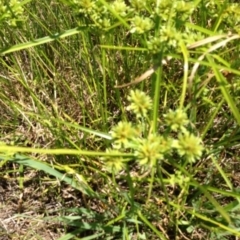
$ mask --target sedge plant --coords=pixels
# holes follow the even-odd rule
[[[119,0],[85,0],[37,1],[12,1],[0,1],[2,53],[11,59],[7,61],[2,57],[1,90],[1,137],[0,154],[2,174],[6,180],[16,176],[19,186],[23,191],[29,168],[56,178],[41,178],[40,183],[45,186],[44,194],[56,189],[55,194],[61,202],[65,201],[60,182],[64,182],[77,191],[77,198],[82,204],[66,210],[59,219],[69,228],[61,239],[81,238],[89,239],[226,239],[239,236],[239,192],[237,172],[240,113],[239,115],[239,43],[239,5],[230,1],[200,0],[191,1]],[[130,86],[130,92],[119,86]],[[136,83],[140,90],[134,90]]]

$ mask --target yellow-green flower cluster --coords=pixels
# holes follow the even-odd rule
[[[117,173],[123,169],[124,169],[126,165],[123,158],[119,157],[112,157],[108,156],[110,157],[104,158],[101,159],[103,160],[105,164],[104,167],[106,171],[116,174]],[[110,156],[112,154],[110,153],[118,153],[114,150],[109,150],[108,148],[107,153],[109,153]]]
[[[130,32],[133,33],[143,34],[144,33],[152,29],[153,27],[153,23],[151,19],[147,17],[148,18],[144,17],[137,16],[133,18],[132,23],[132,28]]]
[[[143,92],[142,92],[139,90],[134,90],[136,91],[131,90],[128,99],[131,103],[127,108],[127,110],[131,111],[138,117],[136,118],[146,117],[151,109],[152,107],[152,101],[150,97]]]
[[[177,142],[176,140],[175,143],[176,144],[172,146],[177,149],[178,154],[181,156],[185,156],[188,161],[189,162],[193,162],[200,157],[201,157],[203,150],[202,142],[200,138],[188,132],[184,132],[186,133],[179,133]]]
[[[140,41],[144,48],[148,48],[150,53],[156,54],[161,51],[168,53],[173,51],[176,53],[181,51],[182,44],[187,45],[204,38],[204,36],[200,36],[194,28],[189,28],[186,24],[187,19],[191,18],[194,23],[194,17],[193,12],[198,12],[198,4],[194,3],[194,1],[178,0],[163,0],[159,1],[153,0],[110,0],[106,1],[98,0],[64,0],[71,3],[78,15],[86,17],[86,22],[90,25],[104,31],[108,31],[114,28],[122,27],[126,28],[126,33],[139,34],[144,34],[144,41]],[[219,17],[219,13],[226,22],[240,22],[239,6],[236,4],[229,4],[224,11],[218,11],[218,0],[205,0],[202,4],[206,9],[208,13],[207,14],[212,13],[215,18]],[[239,31],[238,24],[235,29]]]
[[[189,122],[187,115],[183,110],[179,109],[175,110],[176,111],[171,110],[166,114],[164,115],[164,119],[166,126],[166,131],[161,134],[154,132],[151,126],[148,113],[152,107],[152,101],[150,97],[143,92],[136,90],[132,90],[128,98],[130,104],[127,109],[133,112],[136,117],[137,123],[136,125],[131,122],[120,122],[114,127],[112,129],[110,133],[113,140],[113,149],[122,152],[131,152],[141,166],[146,166],[149,168],[153,168],[158,162],[171,156],[176,158],[176,152],[178,154],[180,162],[183,158],[188,163],[194,162],[201,157],[204,150],[201,139],[190,132],[187,129]],[[106,164],[116,171],[120,171],[125,165],[122,160],[119,159],[115,161],[112,159],[106,161]],[[174,132],[178,132],[177,136]]]
[[[111,5],[113,10],[122,17],[126,16],[129,10],[129,8],[123,0],[118,0],[114,1],[112,5]]]
[[[181,109],[177,109],[176,111],[171,110],[170,109],[168,113],[164,115],[164,119],[166,123],[171,129],[171,130],[176,131],[183,129],[189,122],[189,121],[185,112],[184,113]]]
[[[131,5],[135,11],[139,12],[140,11],[144,11],[146,9],[147,1],[148,0],[143,1],[145,0],[131,0],[130,3],[131,1]]]
[[[189,16],[193,12],[194,8],[194,4],[191,2],[187,2],[183,0],[177,0],[173,1],[169,0],[161,0],[158,5],[157,3],[155,9],[156,14],[162,18],[163,20],[167,21],[172,18],[173,19],[177,17],[182,20]]]
[[[176,171],[174,175],[173,173],[170,177],[169,182],[172,186],[173,187],[177,184],[181,186],[184,189],[186,185],[188,185],[190,181],[190,178],[183,175],[184,174],[180,171]]]
[[[171,144],[172,144],[170,139],[165,139],[161,136],[157,134],[151,133],[146,137],[148,138],[144,138],[138,139],[136,146],[135,153],[135,155],[139,161],[140,166],[141,165],[146,165],[150,167],[154,167],[156,164],[158,160],[162,160],[164,158],[164,154],[171,150],[172,146]]]
[[[236,23],[240,24],[240,7],[239,3],[231,3],[233,4],[228,4],[228,6],[223,13],[223,18],[227,20],[226,21],[230,22],[232,25],[236,25]]]
[[[4,4],[3,1],[0,1],[0,16],[1,16],[0,20],[0,24],[5,23],[6,23],[11,26],[16,26],[18,21],[22,21],[24,19],[23,16],[23,12],[24,10],[21,4],[21,1],[15,0],[10,0],[8,4]]]
[[[133,126],[131,122],[119,122],[116,126],[112,128],[111,135],[114,141],[114,148],[119,149],[124,148],[128,148],[131,141],[133,139],[139,136],[139,132],[137,128]]]

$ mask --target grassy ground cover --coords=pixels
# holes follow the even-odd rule
[[[240,5],[229,0],[162,1],[152,0],[108,0],[45,0],[41,1],[31,0],[21,1],[0,1],[0,29],[1,33],[0,64],[0,239],[161,239],[165,240],[180,239],[240,239],[240,194],[239,133],[240,115],[239,111],[240,75],[239,65]]]

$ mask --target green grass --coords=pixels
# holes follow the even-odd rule
[[[22,1],[24,10],[8,5],[20,20],[14,28],[11,14],[5,12],[0,19],[1,28],[0,87],[0,180],[7,183],[15,194],[14,201],[18,201],[17,213],[31,225],[21,233],[7,233],[13,239],[43,239],[47,239],[48,220],[57,224],[57,233],[54,239],[144,239],[237,239],[240,235],[240,201],[239,126],[240,121],[239,104],[240,85],[239,38],[239,6],[227,0],[221,1],[195,0],[183,5],[183,1],[78,1],[33,1]],[[134,100],[128,98],[138,88],[153,100],[151,107],[145,115],[139,112],[129,111],[129,106]],[[34,212],[42,216],[44,232],[36,222],[36,216],[28,217],[27,213],[32,210],[32,202],[37,197],[38,203]],[[171,109],[186,113],[186,123],[177,122],[179,115],[168,116]],[[9,209],[14,205],[6,192],[7,201],[0,207]],[[138,95],[137,100],[142,101],[143,110],[147,102],[146,98]],[[160,137],[171,142],[170,149],[165,146]],[[197,152],[201,138],[204,150],[201,154]],[[96,4],[96,8],[85,8],[89,2]],[[196,138],[190,138],[184,131],[192,134]],[[0,214],[0,222],[7,218]],[[183,142],[188,144],[183,152]],[[50,227],[51,236],[56,233]],[[127,87],[115,87],[127,84]],[[130,128],[126,123],[133,123]],[[121,129],[120,120],[124,123]],[[9,231],[6,224],[4,230]],[[51,209],[47,208],[50,201]]]

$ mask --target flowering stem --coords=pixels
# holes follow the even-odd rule
[[[183,82],[182,93],[180,101],[180,109],[183,109],[185,97],[186,95],[187,86],[188,78],[188,54],[187,49],[184,43],[182,41],[181,44],[180,44],[184,59],[184,71]]]
[[[160,65],[156,72],[156,76],[155,83],[154,87],[155,87],[154,95],[153,112],[153,132],[156,132],[157,130],[157,123],[158,117],[159,111],[158,113],[159,108],[160,90],[160,85],[162,78],[162,65],[161,63]],[[162,54],[160,54],[159,60],[160,64],[162,61]]]
[[[154,177],[155,173],[155,168],[152,168],[151,172],[151,176],[148,192],[148,197],[146,203],[150,200],[152,195],[153,183],[155,179]]]

